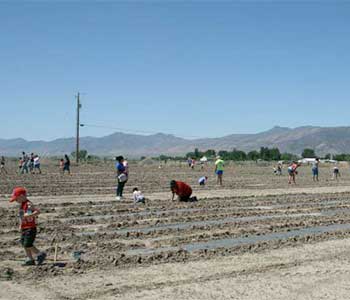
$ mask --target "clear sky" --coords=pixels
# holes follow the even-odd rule
[[[174,133],[181,136],[215,137],[233,133],[254,133],[269,129],[275,125],[294,127],[306,125],[335,126],[348,126],[350,121],[350,2],[322,1],[256,1],[170,2],[162,1],[124,2],[78,1],[74,2],[52,1],[23,2],[19,1],[0,1],[0,87],[1,117],[0,138],[50,139],[75,136],[75,94],[80,90],[82,103],[81,123],[108,127],[109,128],[83,127],[80,135],[103,136],[123,128],[134,131]]]

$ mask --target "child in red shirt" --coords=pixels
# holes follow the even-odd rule
[[[34,257],[36,256],[38,265],[43,263],[46,257],[46,252],[40,252],[34,245],[36,234],[36,219],[39,214],[39,209],[35,208],[32,202],[27,199],[27,193],[24,187],[20,187],[14,188],[10,202],[16,201],[19,205],[20,231],[21,229],[21,242],[27,255],[27,259],[23,265],[28,266],[35,265]]]

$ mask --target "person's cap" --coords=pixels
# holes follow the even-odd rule
[[[170,183],[170,187],[175,187],[176,185],[176,181],[175,180],[171,180]]]
[[[222,156],[218,155],[217,154],[216,159],[220,159],[221,157]]]
[[[13,190],[10,200],[10,202],[12,202],[16,200],[19,196],[26,195],[27,193],[26,189],[23,187],[15,187]]]

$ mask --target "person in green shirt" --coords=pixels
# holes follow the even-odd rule
[[[215,165],[215,172],[217,176],[217,183],[221,185],[222,187],[222,179],[224,168],[224,162],[219,155],[218,157],[217,155]]]

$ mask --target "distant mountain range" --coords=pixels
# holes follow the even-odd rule
[[[110,156],[114,156],[118,154],[122,154],[129,157],[152,156],[161,154],[178,155],[183,155],[197,148],[201,150],[213,149],[218,150],[231,150],[234,148],[245,151],[257,150],[261,147],[277,147],[283,152],[288,152],[300,155],[304,148],[310,148],[315,149],[317,155],[344,153],[350,153],[350,127],[321,127],[307,126],[295,128],[294,129],[277,126],[267,131],[255,134],[233,134],[218,138],[207,138],[191,140],[181,138],[171,135],[159,133],[152,135],[142,135],[126,134],[118,132],[104,137],[82,137],[80,141],[80,149],[85,149],[91,154]],[[65,153],[70,153],[75,150],[75,138],[64,138],[51,141],[27,141],[18,137],[17,139],[0,139],[0,155],[11,156],[19,156],[22,151],[39,153],[42,156],[46,156],[61,155]]]

